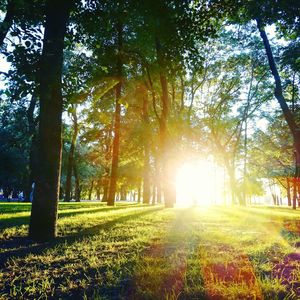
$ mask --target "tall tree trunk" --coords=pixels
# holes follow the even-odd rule
[[[161,90],[162,114],[159,121],[160,139],[160,143],[162,162],[162,172],[164,201],[166,207],[173,207],[176,201],[176,194],[175,183],[174,172],[170,153],[172,152],[170,146],[167,125],[169,116],[170,102],[168,94],[168,84],[167,79],[164,72],[164,60],[163,56],[162,49],[159,39],[156,39],[156,47],[158,63],[161,68],[159,76],[160,78]]]
[[[293,184],[293,197],[292,208],[295,209],[296,209],[296,205],[297,193],[297,186],[295,178],[294,177]]]
[[[36,125],[36,121],[34,117],[34,112],[36,105],[36,98],[34,94],[31,99],[30,104],[27,110],[28,132],[31,138],[30,150],[29,155],[29,174],[27,190],[25,193],[25,201],[29,202],[30,200],[30,194],[31,196],[33,182],[35,182],[37,163],[37,140]]]
[[[156,203],[161,204],[162,204],[162,191],[161,182],[159,181],[157,181],[156,188],[157,191],[156,196]]]
[[[277,69],[276,63],[275,62],[270,44],[262,23],[260,19],[257,19],[257,24],[265,49],[268,60],[269,66],[275,81],[275,89],[274,94],[280,106],[283,113],[285,119],[288,125],[293,137],[295,153],[295,177],[300,177],[300,129],[295,120],[294,116],[291,111],[287,104],[286,100],[283,95],[283,92],[281,78]]]
[[[287,182],[287,190],[288,206],[290,207],[292,204],[291,197],[291,193],[290,178],[288,177],[286,178]]]
[[[143,203],[148,204],[150,203],[150,152],[149,137],[148,135],[150,134],[149,129],[149,111],[148,106],[149,104],[147,90],[143,84],[139,88],[139,94],[141,95],[143,107],[142,111],[142,115],[143,125],[145,129],[146,135],[143,145],[144,147],[143,171]]]
[[[75,200],[76,202],[80,202],[81,195],[81,191],[79,175],[78,173],[77,166],[76,164],[73,164],[73,168],[75,180]]]
[[[13,23],[14,16],[15,12],[15,0],[8,0],[7,6],[6,9],[6,13],[3,21],[1,22],[0,27],[0,47],[3,45],[4,41],[4,40],[10,29]]]
[[[127,192],[126,187],[123,185],[122,184],[120,191],[120,200],[126,200]]]
[[[141,200],[142,188],[141,183],[139,183],[138,188],[138,197],[137,201],[140,205],[141,202]]]
[[[70,149],[68,159],[67,174],[66,178],[65,195],[65,202],[69,202],[71,199],[71,189],[72,173],[74,161],[74,156],[76,144],[76,142],[78,134],[78,122],[76,110],[76,107],[73,107],[74,111],[72,111],[73,125],[73,132]]]
[[[103,180],[103,195],[101,201],[103,202],[107,202],[108,195],[109,185],[109,168],[108,171],[104,177]]]
[[[153,182],[152,191],[152,204],[155,205],[156,201],[156,187],[155,182]]]
[[[91,185],[89,190],[88,199],[89,200],[91,201],[92,199],[92,194],[94,186],[94,180],[92,180]]]
[[[97,183],[96,188],[96,197],[97,201],[100,201],[101,197],[100,199],[101,195],[101,187],[100,180],[99,180],[95,183]]]
[[[111,161],[111,154],[112,156],[111,146],[112,136],[111,138],[112,132],[111,128],[110,127],[107,131],[107,136],[106,141],[104,145],[105,149],[105,160],[104,173],[102,179],[103,191],[102,202],[107,202],[109,186],[110,176],[110,169],[109,165]]]
[[[27,191],[25,196],[25,200],[28,202],[32,200],[31,197],[33,190],[33,183],[37,182],[36,181],[37,172],[38,164],[38,145],[37,133],[34,133],[31,139],[31,142],[29,156],[29,174]]]
[[[245,205],[246,205],[247,201],[247,156],[248,148],[247,150],[248,135],[247,137],[248,131],[248,121],[246,118],[245,122],[245,126],[244,133],[245,131],[244,140],[244,158],[243,175],[243,196],[242,204]]]
[[[118,52],[117,65],[116,69],[119,82],[116,86],[116,94],[115,109],[114,132],[113,146],[112,155],[112,160],[110,180],[109,188],[109,192],[107,201],[107,205],[112,206],[115,204],[116,184],[117,184],[118,170],[120,135],[120,129],[121,107],[120,100],[121,96],[122,86],[122,70],[123,66],[122,64],[121,53],[123,46],[123,28],[122,24],[118,21],[117,26],[117,44]]]
[[[61,139],[63,102],[61,88],[61,83],[63,60],[64,38],[71,7],[72,1],[50,0],[46,0],[46,19],[40,74],[40,106],[39,129],[38,169],[31,213],[29,232],[30,237],[37,240],[48,240],[56,237],[57,231],[57,210],[58,206],[62,143]]]

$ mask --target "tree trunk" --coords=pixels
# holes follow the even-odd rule
[[[158,154],[157,157],[155,161],[155,178],[153,181],[153,186],[154,192],[156,189],[156,193],[154,193],[154,198],[153,196],[152,202],[160,204],[162,203],[162,190],[161,185],[162,181],[161,162],[161,158]]]
[[[108,195],[109,185],[109,179],[110,178],[107,177],[103,178],[103,195],[101,201],[103,202],[107,202]],[[109,175],[107,172],[107,176]]]
[[[120,191],[120,200],[126,200],[127,191],[125,186],[123,185],[122,184]]]
[[[154,182],[153,181],[152,195],[152,205],[155,205],[156,203],[156,186]]]
[[[156,203],[158,204],[162,204],[162,193],[161,182],[157,182],[156,189],[157,189],[156,198]]]
[[[144,151],[143,176],[143,203],[148,204],[150,203],[150,156],[149,133],[149,111],[148,107],[149,103],[148,98],[147,91],[144,85],[139,86],[139,94],[141,95],[143,108],[142,112],[142,116],[143,124],[145,129],[146,135],[143,146],[144,146]]]
[[[58,206],[62,143],[61,139],[63,102],[61,88],[61,83],[63,60],[64,39],[72,1],[46,0],[46,20],[40,71],[40,106],[39,129],[38,169],[31,213],[29,232],[30,237],[37,240],[48,240],[56,237],[57,231],[56,225],[57,221],[57,210]]]
[[[38,157],[37,159],[38,153],[38,146],[37,144],[38,142],[36,133],[34,133],[31,140],[30,150],[29,157],[29,171],[28,186],[25,199],[28,203],[31,200],[32,186],[36,181],[37,172],[38,164]]]
[[[100,190],[100,186],[97,186],[96,191],[96,197],[97,201],[100,201],[101,191]]]
[[[287,190],[288,206],[290,207],[292,205],[291,196],[291,192],[290,179],[291,178],[287,177]]]
[[[8,0],[7,6],[6,9],[6,14],[4,19],[0,25],[0,47],[3,45],[4,41],[5,38],[11,27],[12,26],[15,12],[15,5],[14,0]]]
[[[75,200],[76,202],[80,202],[81,194],[80,180],[79,177],[77,168],[76,164],[73,164],[73,168],[75,180]]]
[[[295,178],[294,177],[293,184],[293,199],[292,208],[295,209],[296,209],[296,205],[297,193],[297,187]]]
[[[257,24],[265,49],[268,60],[269,66],[275,81],[275,89],[274,94],[280,106],[283,113],[285,119],[288,125],[293,137],[295,154],[295,177],[300,177],[300,129],[296,123],[295,119],[292,113],[287,104],[286,100],[283,95],[282,82],[279,74],[277,68],[270,45],[267,35],[263,27],[261,20],[257,19]]]
[[[76,109],[75,107],[73,113],[72,111],[73,123],[73,132],[70,149],[68,159],[67,174],[66,178],[65,195],[65,202],[70,202],[71,198],[71,189],[72,173],[74,161],[74,156],[76,144],[76,142],[78,134],[78,123]]]
[[[158,63],[161,68],[159,76],[160,78],[161,90],[162,114],[159,121],[160,141],[160,145],[162,161],[162,178],[164,198],[165,206],[169,208],[173,207],[176,201],[175,177],[173,179],[174,172],[170,152],[171,152],[168,134],[167,126],[169,115],[170,103],[168,93],[168,84],[167,79],[163,71],[164,69],[164,61],[160,41],[156,38],[156,47]]]
[[[247,133],[248,135],[248,121],[246,117],[245,122],[245,126],[244,133],[245,131],[244,140],[244,158],[243,175],[243,196],[242,204],[245,205],[246,205],[247,201],[247,154],[248,150],[247,148],[248,138]]]
[[[94,186],[94,180],[92,180],[91,185],[89,190],[88,199],[89,200],[91,201],[92,199],[92,194]]]
[[[36,125],[36,121],[34,118],[34,112],[36,104],[36,97],[33,95],[31,99],[30,104],[27,110],[28,132],[31,137],[31,140],[29,156],[29,174],[27,190],[25,193],[25,200],[26,202],[30,202],[30,197],[32,190],[32,186],[33,182],[35,182],[37,163],[37,140]]]
[[[142,193],[141,189],[142,191],[141,184],[142,183],[139,183],[138,190],[138,197],[137,201],[140,205],[141,201],[141,191]]]
[[[107,205],[112,206],[115,204],[115,200],[116,188],[118,173],[119,149],[120,129],[121,107],[120,101],[122,88],[122,68],[123,68],[122,64],[121,53],[123,45],[123,26],[119,21],[117,24],[117,45],[118,51],[117,66],[116,71],[117,69],[117,74],[119,81],[116,87],[115,115],[114,126],[114,137],[113,142],[112,159],[111,172],[109,188],[109,192],[107,201]]]

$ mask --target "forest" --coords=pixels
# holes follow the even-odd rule
[[[0,0],[0,299],[300,299],[300,3],[296,0],[74,0]]]

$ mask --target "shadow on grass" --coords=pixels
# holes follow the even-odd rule
[[[31,207],[31,203],[22,203],[4,202],[0,202],[0,213],[3,214],[17,213],[30,211]]]
[[[147,209],[146,211],[138,212],[125,215],[106,222],[83,230],[71,235],[62,237],[58,237],[54,240],[49,242],[41,243],[37,244],[28,237],[17,237],[5,242],[0,243],[0,248],[5,249],[14,248],[19,247],[19,249],[10,250],[0,254],[0,268],[4,267],[6,262],[11,258],[21,258],[26,256],[29,254],[41,254],[45,250],[57,247],[61,244],[66,244],[70,245],[75,242],[82,241],[84,238],[96,235],[98,234],[100,230],[107,229],[112,229],[116,225],[120,223],[126,222],[133,218],[137,218],[158,211],[165,209],[162,207],[157,207],[155,208]]]
[[[92,207],[86,208],[82,207],[78,210],[80,211],[62,212],[58,211],[58,216],[59,220],[61,218],[70,217],[82,214],[90,214],[100,212],[105,212],[113,210],[119,210],[129,208],[134,208],[138,207],[137,205],[129,204],[125,204],[120,206],[112,207],[106,207],[102,205],[98,208]],[[0,222],[0,230],[3,230],[7,228],[15,226],[28,225],[29,223],[30,216],[22,216],[18,217],[12,217],[8,219],[2,220]],[[79,210],[81,209],[86,209],[84,210]]]
[[[6,201],[8,202],[0,202],[0,213],[3,214],[18,213],[23,212],[27,212],[31,210],[31,203],[29,202],[12,202]],[[58,205],[60,210],[65,209],[75,209],[90,208],[104,206],[107,204],[104,202],[62,202],[60,201]]]
[[[223,206],[217,205],[219,206],[213,206],[213,209],[222,212],[226,212],[226,214],[229,210],[231,213],[236,213],[253,214],[266,216],[270,216],[271,217],[275,215],[276,216],[280,216],[280,214],[282,214],[286,213],[291,215],[292,216],[296,215],[296,217],[299,213],[299,210],[293,210],[293,209],[289,207],[269,206]]]

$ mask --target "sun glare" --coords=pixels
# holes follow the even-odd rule
[[[176,205],[182,207],[186,207],[196,205],[209,205],[218,203],[222,200],[223,188],[224,183],[223,180],[223,173],[221,169],[213,163],[209,161],[199,160],[194,161],[183,164],[177,171],[176,186]]]

